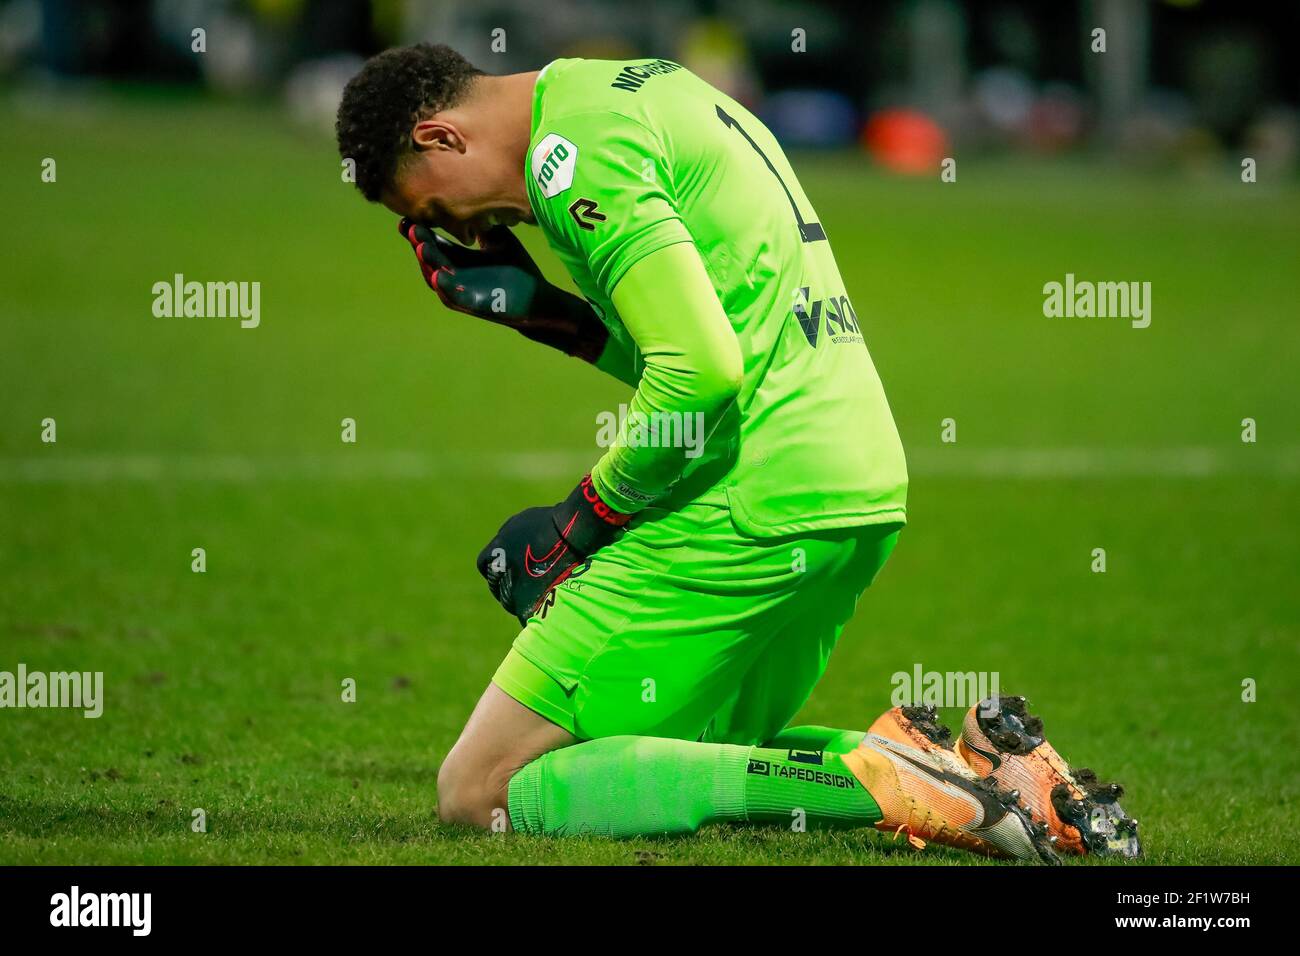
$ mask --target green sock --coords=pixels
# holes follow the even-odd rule
[[[815,725],[807,725],[784,729],[774,738],[762,746],[777,749],[818,750],[838,754],[848,753],[857,747],[865,736],[864,732],[859,731],[843,730]]]
[[[797,827],[833,824],[870,825],[882,818],[878,806],[835,753],[700,743],[652,737],[623,736],[593,740],[545,754],[516,772],[509,785],[509,812],[512,825],[517,832],[554,835],[592,834],[615,837],[693,832],[704,823],[723,821],[783,822]]]

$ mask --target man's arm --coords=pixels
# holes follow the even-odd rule
[[[518,240],[504,225],[487,232],[480,249],[470,249],[447,240],[429,228],[403,219],[398,230],[414,249],[426,281],[448,308],[515,329],[533,340],[590,363],[633,387],[639,379],[633,358],[611,335],[588,302],[549,283]]]
[[[627,420],[616,441],[592,469],[592,484],[604,501],[619,511],[631,515],[664,494],[681,476],[688,462],[685,448],[629,444],[627,428],[639,420],[649,423],[656,414],[677,417],[703,415],[704,434],[709,436],[740,391],[743,378],[743,359],[738,339],[720,303],[693,242],[679,242],[650,253],[631,266],[613,290],[612,301],[642,356],[643,368]]]
[[[684,474],[689,456],[714,431],[742,388],[743,360],[739,342],[719,302],[691,236],[674,205],[669,177],[646,172],[672,169],[659,138],[645,126],[619,114],[600,110],[563,118],[539,132],[532,154],[533,177],[528,180],[530,201],[551,245],[585,261],[593,281],[609,298],[636,346],[628,355],[612,335],[605,339],[594,364],[636,387],[629,416],[614,444],[562,502],[552,507],[530,508],[510,518],[479,555],[478,566],[496,599],[524,624],[547,594],[593,554],[617,540],[631,515],[662,496]],[[690,448],[638,442],[626,429],[657,414],[695,426],[698,414],[703,423]],[[545,149],[557,138],[569,147],[550,187],[543,188],[535,175],[548,158]],[[572,209],[581,203],[600,216],[581,218]],[[449,277],[433,277],[439,289]]]

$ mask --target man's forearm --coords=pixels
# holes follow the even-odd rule
[[[640,352],[644,366],[625,422],[616,441],[592,469],[592,482],[603,499],[620,511],[633,514],[665,493],[677,480],[738,395],[743,379],[743,360],[736,336],[719,302],[694,244],[678,243],[659,250],[638,261],[619,282],[613,293],[614,304]],[[637,430],[666,424],[680,440],[689,435],[694,440],[688,448],[686,441],[640,441]]]

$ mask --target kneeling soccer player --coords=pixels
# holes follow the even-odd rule
[[[443,820],[541,834],[684,834],[712,821],[775,821],[870,826],[992,855],[1054,861],[1049,835],[1011,793],[940,747],[914,746],[906,735],[786,726],[811,694],[859,597],[885,564],[905,521],[906,468],[895,424],[825,232],[777,141],[747,109],[673,62],[560,59],[533,73],[487,76],[447,47],[420,45],[379,54],[347,85],[337,120],[340,154],[354,161],[358,188],[396,213],[429,284],[449,307],[496,322],[591,363],[636,388],[617,440],[557,506],[528,508],[505,523],[477,559],[494,597],[524,626],[438,774],[439,811]],[[548,284],[508,227],[538,224],[586,300]]]

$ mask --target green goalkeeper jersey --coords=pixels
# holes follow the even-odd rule
[[[866,524],[904,522],[907,479],[903,450],[855,308],[835,262],[827,233],[775,138],[749,111],[678,64],[663,59],[639,62],[563,59],[548,64],[536,82],[526,173],[529,199],[539,225],[576,284],[609,329],[611,353],[636,356],[636,345],[613,307],[613,290],[637,261],[672,244],[693,242],[738,341],[743,361],[743,385],[724,415],[710,424],[702,451],[686,454],[681,475],[654,503],[670,509],[690,501],[724,503],[745,535],[766,537]],[[609,490],[612,505],[636,511],[657,494],[620,486]],[[652,304],[669,334],[676,316],[673,287],[664,287]],[[632,454],[661,455],[664,435],[644,431]],[[690,436],[690,421],[674,423]]]

